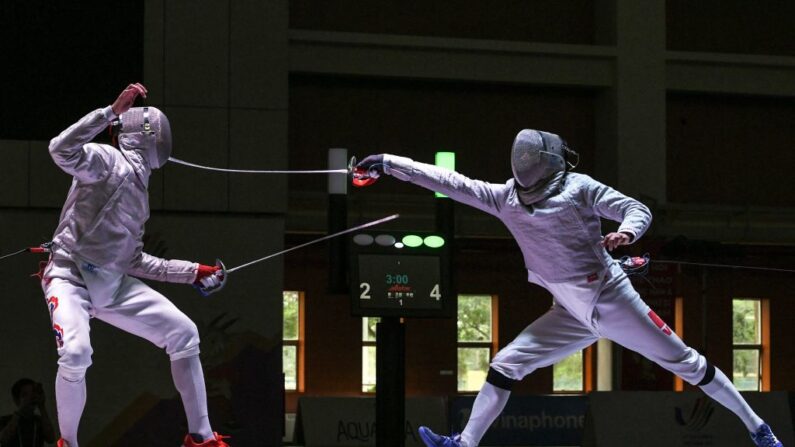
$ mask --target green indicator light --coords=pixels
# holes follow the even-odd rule
[[[432,248],[437,248],[441,247],[445,244],[445,240],[442,237],[434,235],[429,236],[425,237],[424,242],[425,245]]]
[[[451,170],[455,170],[455,152],[436,152],[435,157],[435,165],[437,166],[446,168]]]
[[[402,240],[403,244],[408,247],[412,247],[413,248],[421,246],[423,244],[423,240],[420,236],[414,235],[407,235],[402,238]]]
[[[435,157],[435,166],[443,167],[451,170],[455,170],[455,152],[436,152]],[[444,198],[448,196],[439,193],[435,193],[435,198]]]

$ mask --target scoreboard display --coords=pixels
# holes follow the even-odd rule
[[[436,244],[432,247],[422,244],[405,245],[401,241],[405,239],[404,234],[396,234],[389,235],[379,234],[355,235],[351,247],[352,261],[351,284],[352,313],[357,316],[408,317],[452,317],[452,299],[450,295],[449,266],[448,248]],[[426,240],[413,232],[415,240]],[[434,236],[436,241],[442,240],[439,236]]]

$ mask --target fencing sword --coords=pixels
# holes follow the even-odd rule
[[[223,168],[207,166],[185,161],[174,157],[169,157],[168,161],[178,164],[194,168],[216,172],[251,174],[344,174],[352,177],[352,184],[357,187],[363,187],[375,183],[378,177],[377,174],[369,172],[365,169],[356,167],[357,159],[352,156],[346,169],[329,169],[307,170],[260,170]]]
[[[394,214],[383,218],[353,227],[331,234],[310,241],[278,252],[270,254],[264,257],[250,261],[232,268],[227,269],[221,260],[217,259],[215,264],[219,269],[221,275],[219,284],[210,287],[196,286],[197,290],[204,296],[220,291],[225,285],[229,274],[246,268],[253,265],[305,247],[337,237],[397,219],[400,214]]]
[[[642,277],[648,275],[649,267],[651,263],[680,265],[691,266],[697,266],[711,268],[720,268],[746,270],[752,270],[785,273],[795,273],[795,269],[757,266],[699,262],[662,259],[651,259],[649,252],[641,256],[623,256],[622,258],[615,260],[626,274],[630,276],[636,275]]]
[[[47,242],[35,247],[27,247],[14,252],[10,253],[0,256],[0,260],[15,256],[24,253],[50,253],[51,251],[52,242]]]

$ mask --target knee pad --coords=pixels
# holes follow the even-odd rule
[[[713,380],[715,376],[716,368],[711,363],[707,363],[706,370],[705,374],[701,381],[696,385],[699,386],[704,386],[708,384]]]
[[[490,367],[487,375],[486,382],[496,387],[510,392],[514,385],[517,381],[513,379],[509,378],[496,370]]]

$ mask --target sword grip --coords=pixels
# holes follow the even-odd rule
[[[194,286],[199,292],[202,296],[206,297],[223,289],[226,284],[228,277],[228,273],[224,264],[220,259],[216,259],[216,265],[222,273],[221,281],[217,286],[211,287],[204,287],[195,283]]]

